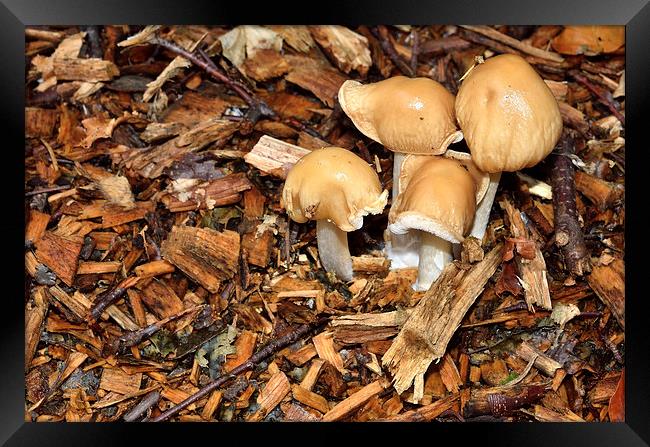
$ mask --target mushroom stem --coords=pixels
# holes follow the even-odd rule
[[[417,281],[413,286],[414,290],[419,291],[425,291],[429,289],[431,285],[439,276],[446,265],[453,260],[452,247],[451,242],[425,231],[418,231],[420,238],[418,273]]]
[[[501,172],[490,173],[490,182],[487,190],[476,211],[474,220],[470,235],[475,237],[481,242],[483,238],[489,221],[490,213],[497,191],[501,176]]]
[[[409,232],[402,234],[397,234],[387,230],[390,237],[390,244],[387,244],[386,250],[388,258],[391,260],[391,269],[415,267],[418,263],[418,238],[413,232]],[[407,155],[406,153],[394,152],[393,167],[392,203],[394,204],[399,192],[399,180],[402,164]]]
[[[322,265],[327,272],[334,272],[339,279],[343,281],[350,281],[353,275],[352,262],[348,246],[348,240],[347,233],[339,228],[333,223],[325,219],[317,220],[317,243],[319,255]]]

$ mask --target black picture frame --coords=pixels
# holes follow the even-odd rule
[[[349,441],[354,434],[363,443],[376,436],[381,440],[397,434],[397,441],[439,443],[442,434],[456,444],[539,446],[640,446],[650,444],[650,325],[643,307],[647,299],[643,280],[648,236],[644,234],[644,153],[647,140],[643,135],[650,97],[650,6],[647,0],[628,0],[623,3],[603,0],[517,0],[477,1],[467,0],[416,2],[407,0],[386,2],[329,0],[325,2],[266,2],[255,5],[249,2],[195,0],[191,2],[172,0],[120,1],[110,0],[2,0],[0,7],[0,77],[2,121],[5,126],[2,138],[3,211],[9,214],[0,219],[0,236],[4,246],[3,289],[2,324],[0,332],[0,441],[9,445],[101,445],[130,444],[141,434],[149,446],[178,434],[191,443],[221,443],[237,430],[238,444],[256,434],[281,442]],[[24,422],[24,301],[18,297],[26,292],[18,279],[24,272],[24,201],[19,191],[24,190],[24,157],[20,149],[24,144],[24,102],[25,94],[24,29],[26,25],[70,24],[193,24],[198,23],[310,23],[367,24],[390,23],[428,24],[609,24],[626,25],[626,84],[630,95],[626,96],[627,142],[626,201],[629,212],[626,217],[626,342],[625,363],[626,385],[626,423],[551,424],[527,423],[491,424],[207,424],[40,424]]]

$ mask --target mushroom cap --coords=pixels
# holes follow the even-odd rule
[[[402,164],[399,187],[400,191],[389,213],[389,228],[392,233],[403,234],[413,229],[429,232],[453,243],[462,242],[472,226],[477,203],[476,184],[472,176],[459,160],[438,156],[409,156]]]
[[[470,154],[465,152],[460,152],[451,150],[447,150],[442,156],[459,161],[470,174],[476,186],[476,203],[478,204],[482,200],[486,193],[490,183],[490,176],[478,168],[472,159]],[[417,156],[409,156],[409,158],[413,158]],[[416,161],[413,160],[408,163],[413,163]]]
[[[343,231],[353,231],[361,228],[364,216],[368,214],[377,214],[382,212],[387,202],[388,191],[382,189],[377,173],[362,159],[350,151],[339,147],[329,147],[315,150],[301,158],[288,173],[282,193],[281,204],[287,211],[290,218],[296,222],[303,223],[308,221],[325,219],[332,222]]]
[[[549,88],[533,68],[519,55],[504,54],[490,58],[472,69],[462,83],[457,95],[455,105],[456,115],[474,162],[483,171],[491,173],[506,171],[515,171],[536,165],[550,153],[560,137],[562,130],[562,120],[557,102]]]
[[[396,76],[374,83],[364,84],[351,80],[344,82],[339,90],[338,97],[341,107],[361,133],[383,145],[388,149],[397,152],[415,154],[439,154],[444,153],[449,144],[462,140],[462,133],[457,129],[454,112],[454,96],[439,83],[429,78],[409,78],[402,76]]]

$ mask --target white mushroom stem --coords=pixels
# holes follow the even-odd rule
[[[335,273],[338,278],[343,281],[350,281],[353,275],[352,262],[348,245],[348,236],[346,232],[340,229],[333,223],[325,219],[317,220],[317,243],[320,260],[322,265],[326,271]]]
[[[402,234],[397,234],[388,230],[390,238],[389,244],[387,244],[386,251],[388,257],[391,261],[391,269],[415,267],[418,263],[418,248],[419,243],[417,235],[413,231]],[[394,152],[393,167],[392,203],[394,203],[399,193],[399,180],[402,164],[407,155],[406,153]]]
[[[413,287],[417,291],[424,291],[428,290],[433,282],[438,278],[445,266],[453,260],[452,243],[431,233],[423,231],[418,231],[420,238],[420,242],[418,272],[417,280]]]
[[[470,235],[475,237],[481,242],[483,238],[489,221],[490,213],[495,197],[501,177],[501,172],[490,173],[490,182],[487,190],[476,211],[474,220]]]

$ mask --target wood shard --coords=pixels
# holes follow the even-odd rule
[[[250,152],[244,156],[244,160],[249,164],[266,173],[280,178],[285,179],[289,171],[298,160],[311,152],[310,150],[284,142],[264,134]]]
[[[47,230],[44,235],[35,243],[36,250],[35,254],[39,261],[45,265],[51,270],[68,286],[72,286],[77,270],[78,259],[82,248],[83,242],[80,238],[59,236]]]
[[[576,189],[582,193],[603,211],[610,207],[616,202],[622,198],[624,193],[624,185],[608,182],[578,170],[575,173]]]
[[[25,107],[25,136],[32,138],[47,138],[53,135],[55,128],[58,123],[60,114],[58,110],[38,108],[34,107]]]
[[[247,330],[242,332],[235,342],[236,353],[234,354],[227,355],[224,369],[227,373],[233,370],[233,369],[247,361],[252,356],[257,339],[257,334]]]
[[[250,421],[260,421],[278,405],[291,390],[291,385],[286,375],[280,371],[271,377],[260,392],[257,402],[259,406],[259,410],[248,419]]]
[[[237,272],[240,247],[240,237],[238,233],[231,231],[218,232],[209,228],[201,228],[182,226],[174,226],[167,240],[163,241],[161,248],[162,256],[212,293],[217,292],[222,280],[230,279]]]
[[[610,310],[623,330],[625,329],[625,265],[623,259],[617,258],[608,265],[598,265],[593,268],[591,273],[587,278],[589,284],[596,294],[601,300]]]
[[[313,343],[318,354],[319,358],[327,361],[333,365],[339,372],[343,373],[347,372],[343,364],[343,360],[340,354],[336,349],[334,345],[333,336],[333,332],[323,332],[312,338]]]
[[[200,123],[181,135],[156,147],[134,151],[124,162],[126,167],[137,171],[144,177],[152,179],[161,176],[164,169],[169,167],[177,160],[187,154],[203,148],[209,144],[223,142],[230,138],[240,125],[235,122],[213,118]]]
[[[140,389],[142,378],[142,373],[128,374],[119,368],[104,368],[103,371],[100,383],[100,388],[109,391],[113,391],[120,394],[127,395],[136,392]]]
[[[365,386],[358,391],[336,405],[322,417],[322,421],[327,422],[337,421],[345,418],[374,396],[380,393],[388,386],[388,382],[384,379],[380,379]]]
[[[109,81],[114,77],[119,75],[119,70],[115,64],[109,61],[93,58],[84,59],[80,58],[55,58],[53,64],[54,74],[58,80],[77,80],[89,82],[105,81]]]
[[[142,300],[153,313],[160,319],[166,318],[177,314],[183,311],[183,303],[171,287],[161,281],[155,279],[142,288]]]
[[[203,209],[210,209],[227,205],[231,205],[240,201],[242,197],[240,193],[251,188],[253,186],[244,173],[235,173],[224,177],[206,182],[196,184],[178,193],[168,193],[162,196],[160,200],[171,212],[178,212]]]
[[[310,91],[319,99],[329,107],[333,107],[335,103],[340,87],[347,78],[341,73],[326,63],[314,60],[313,58],[301,56],[285,56],[291,68],[289,74],[284,78],[288,81]]]
[[[329,406],[327,400],[323,397],[302,387],[301,385],[292,385],[292,395],[295,400],[303,404],[321,412],[322,413],[327,413],[329,410]]]
[[[518,254],[514,257],[519,271],[520,282],[524,290],[524,296],[530,312],[534,312],[533,304],[549,311],[552,307],[546,272],[546,264],[542,253],[538,246],[533,243],[534,259],[527,259]],[[513,206],[509,199],[504,199],[500,204],[507,214],[510,224],[510,230],[514,238],[522,238],[526,240],[530,240],[529,232],[521,216],[521,212]]]
[[[309,28],[314,38],[323,49],[335,62],[340,70],[348,74],[352,70],[358,71],[361,76],[365,76],[372,63],[368,42],[367,38],[353,31],[346,27],[338,25],[322,25],[318,26],[310,26]]]
[[[418,376],[423,377],[431,362],[442,357],[452,336],[460,324],[466,312],[480,294],[500,263],[503,245],[499,244],[485,255],[484,259],[465,272],[452,263],[447,265],[438,279],[421,299],[382,359],[382,363],[394,376],[393,385],[399,394],[406,391]],[[413,397],[419,401],[422,395]]]
[[[546,375],[550,377],[553,377],[558,369],[562,367],[562,365],[550,357],[526,342],[522,342],[517,348],[515,353],[524,360],[528,362],[534,359],[534,367],[541,371]]]
[[[45,233],[48,224],[50,220],[50,215],[46,213],[41,212],[37,210],[30,210],[25,232],[25,240],[35,242],[39,240]]]

